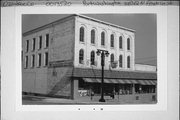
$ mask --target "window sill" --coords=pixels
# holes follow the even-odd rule
[[[85,42],[79,41],[80,44],[85,44]]]
[[[111,49],[115,49],[115,47],[110,47]]]
[[[49,66],[47,65],[42,66],[45,68]]]
[[[105,45],[101,45],[102,48],[106,48],[106,46]]]
[[[91,43],[91,46],[96,46],[96,44],[95,43]]]

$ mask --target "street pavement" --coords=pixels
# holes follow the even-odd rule
[[[62,105],[77,104],[87,105],[88,103],[88,105],[91,104],[148,104],[146,103],[139,103],[135,101],[136,102],[130,102],[132,103],[124,101],[119,101],[112,99],[108,98],[110,99],[105,98],[106,102],[100,102],[97,100],[86,99],[70,100],[72,99],[58,98],[47,97],[37,96],[27,95],[23,95],[22,100],[22,104],[25,105]],[[153,104],[153,102],[151,103],[147,103],[149,104]]]

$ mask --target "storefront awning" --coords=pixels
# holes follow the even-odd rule
[[[155,80],[135,80],[121,79],[104,79],[104,83],[108,83],[123,84],[134,84],[149,85],[156,85],[157,84]],[[83,78],[83,79],[85,82],[94,83],[101,83],[101,79],[87,78]]]
[[[109,79],[109,78],[114,79],[127,79],[134,80],[132,79],[137,80],[157,80],[157,72],[146,72],[140,71],[142,72],[138,71],[124,71],[108,70],[104,70],[104,78]],[[67,75],[69,76],[80,78],[96,78],[101,79],[102,75],[102,71],[101,69],[97,69],[81,68],[76,68],[76,67],[72,69],[69,69]]]

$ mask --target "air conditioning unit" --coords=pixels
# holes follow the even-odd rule
[[[111,68],[116,68],[118,63],[118,61],[113,61],[115,62],[110,62]]]

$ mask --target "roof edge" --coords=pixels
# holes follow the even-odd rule
[[[132,32],[135,32],[135,30],[128,28],[117,25],[116,25],[112,23],[107,22],[100,20],[90,17],[83,15],[78,14],[74,14],[74,15],[84,18],[94,21],[99,22],[103,24],[109,25],[115,27],[125,30]]]
[[[57,24],[59,22],[72,17],[76,15],[75,14],[71,14],[73,15],[70,15],[66,17],[59,19],[50,23],[43,25],[39,27],[36,27],[36,28],[23,33],[22,36],[24,36],[24,37],[35,32],[37,32],[46,28],[48,28],[54,25],[55,24]]]
[[[23,33],[22,32],[22,36],[24,36],[24,37],[35,32],[37,32],[46,28],[48,28],[59,22],[74,16],[78,16],[82,18],[83,18],[97,22],[107,25],[111,25],[110,26],[118,28],[132,32],[135,32],[135,30],[124,27],[117,25],[107,22],[103,21],[97,19],[82,15],[78,14],[72,14],[68,16],[57,20],[55,21],[44,25],[28,31]]]

